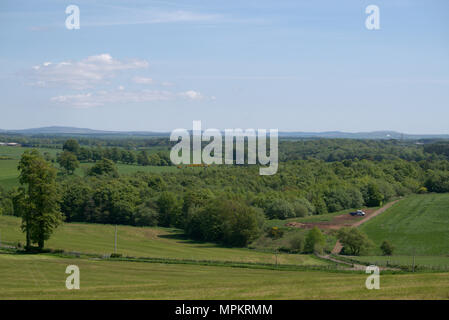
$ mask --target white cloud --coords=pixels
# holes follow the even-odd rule
[[[180,93],[180,95],[190,99],[193,100],[200,100],[204,98],[202,94],[199,92],[192,90],[191,90],[184,92]]]
[[[138,76],[133,78],[133,81],[138,84],[154,84],[154,80],[150,78],[144,77],[140,77]]]
[[[199,100],[203,98],[203,94],[192,90],[179,93],[175,93],[168,91],[151,90],[129,91],[120,88],[116,91],[99,91],[95,93],[91,93],[68,95],[63,95],[52,97],[51,101],[58,104],[65,105],[77,108],[88,108],[102,106],[109,104],[122,103],[122,104],[129,103],[137,103],[159,101],[175,100],[178,97],[183,97],[194,100]]]
[[[118,72],[135,69],[143,69],[148,67],[148,62],[144,60],[140,60],[136,59],[127,61],[123,61],[115,59],[109,54],[101,54],[88,57],[79,61],[65,61],[57,63],[48,62],[32,67],[30,76],[32,84],[43,87],[60,85],[69,87],[73,89],[79,90],[93,87],[94,85],[101,84],[115,77]]]
[[[123,104],[180,99],[199,100],[206,98],[200,92],[192,90],[181,92],[167,91],[161,87],[168,87],[174,85],[169,82],[156,82],[152,78],[144,76],[127,77],[128,82],[124,82],[123,76],[118,77],[119,73],[136,69],[143,69],[148,67],[148,63],[144,60],[130,60],[124,61],[115,59],[109,54],[92,55],[79,61],[45,62],[32,67],[30,73],[32,84],[40,87],[61,86],[74,90],[82,90],[89,89],[89,93],[74,93],[62,94],[55,96],[50,99],[53,103],[79,108],[89,108],[114,104]],[[142,89],[135,85],[133,90],[133,83],[143,85],[157,85],[162,89],[158,90]]]
[[[51,98],[51,101],[54,102],[61,104],[67,104],[77,108],[88,108],[95,107],[103,105],[100,101],[96,101],[93,97],[91,93],[86,93],[88,94],[67,95],[63,96],[58,96]]]

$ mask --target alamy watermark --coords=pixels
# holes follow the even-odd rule
[[[370,5],[366,7],[365,12],[365,13],[370,15],[365,19],[365,27],[369,30],[379,30],[380,28],[380,11],[378,6],[376,5]]]
[[[66,288],[70,290],[75,289],[80,289],[80,271],[78,266],[74,265],[68,265],[66,269],[65,274],[70,274],[66,279]]]
[[[379,267],[374,265],[371,265],[366,267],[366,274],[370,274],[367,278],[365,282],[365,284],[366,288],[370,290],[375,289],[380,289],[380,274]]]
[[[179,141],[172,149],[170,153],[170,159],[175,164],[225,164],[229,165],[236,164],[245,164],[245,149],[246,151],[246,164],[254,164],[258,163],[268,167],[262,167],[258,170],[260,175],[272,175],[276,173],[278,168],[278,129],[258,129],[256,134],[256,129],[224,129],[224,155],[223,152],[223,132],[217,129],[207,129],[202,132],[201,121],[193,121],[193,129],[191,135],[187,129],[175,129],[170,136],[170,141]],[[269,153],[267,155],[267,133],[269,132]],[[202,142],[211,142],[202,149]],[[245,141],[247,141],[247,148],[245,148]]]
[[[68,14],[68,15],[65,21],[65,25],[67,29],[71,30],[76,29],[80,29],[80,11],[78,6],[76,5],[70,5],[66,7],[65,13]]]

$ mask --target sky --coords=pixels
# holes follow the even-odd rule
[[[177,128],[192,129],[192,120],[201,120],[204,128],[273,128],[285,131],[343,131],[350,132],[392,130],[408,133],[449,134],[449,1],[375,0],[317,0],[313,1],[283,0],[211,0],[125,1],[1,0],[0,8],[0,129],[19,129],[49,126],[69,126],[106,130],[133,131],[170,131]],[[66,7],[73,4],[79,7],[80,29],[66,28]],[[379,7],[379,30],[366,29],[365,22],[369,15],[365,11],[370,4]]]

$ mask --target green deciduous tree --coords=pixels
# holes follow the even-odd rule
[[[318,252],[322,252],[323,249],[325,244],[325,237],[319,228],[315,227],[314,227],[308,231],[306,236],[304,248],[305,252],[309,253]]]
[[[208,203],[205,207],[197,208],[190,210],[185,225],[185,231],[191,237],[198,240],[222,243],[226,245],[237,246],[244,246],[257,237],[260,233],[263,221],[263,213],[254,208],[234,200],[220,199],[216,198]]]
[[[274,199],[269,202],[269,203],[266,209],[265,210],[266,214],[269,219],[285,219],[293,217],[295,217],[295,210],[294,206],[287,201],[283,199]]]
[[[181,223],[180,219],[181,215],[181,204],[173,193],[168,191],[162,192],[162,193],[157,201],[157,205],[159,210],[159,224],[164,227],[175,226],[179,227]]]
[[[88,174],[92,176],[97,175],[109,175],[114,177],[118,177],[118,171],[116,166],[114,162],[108,159],[103,159],[99,161],[90,169]]]
[[[365,201],[366,205],[372,207],[381,206],[383,201],[384,197],[380,191],[379,187],[375,183],[371,183],[367,185],[366,194],[366,199]]]
[[[344,227],[338,231],[337,236],[338,239],[343,246],[343,251],[342,253],[350,255],[359,255],[367,252],[374,246],[371,240],[367,236],[367,235],[358,229],[353,227],[349,228],[350,227]]]
[[[392,255],[394,250],[394,246],[387,240],[384,240],[380,247],[383,253],[383,255]]]
[[[65,171],[69,174],[73,174],[75,170],[79,167],[79,162],[77,158],[74,153],[67,151],[65,151],[59,155],[57,161],[60,166],[65,169]]]
[[[74,139],[70,139],[66,141],[65,142],[63,145],[63,150],[66,151],[72,152],[73,154],[77,155],[80,149],[80,147],[78,141]]]
[[[40,250],[44,248],[44,241],[48,240],[55,228],[62,222],[63,218],[59,207],[60,199],[56,182],[56,170],[41,156],[37,150],[31,151],[26,151],[22,156],[18,168],[20,172],[19,180],[22,186],[19,192],[14,199],[14,209],[22,218],[22,229],[26,234],[26,248],[30,249],[32,243],[37,243]]]

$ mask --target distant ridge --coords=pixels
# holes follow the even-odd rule
[[[83,128],[60,126],[48,126],[50,127],[45,127],[25,129],[11,130],[6,130],[0,129],[0,133],[22,134],[25,135],[67,135],[71,134],[78,135],[139,135],[162,136],[167,136],[170,134],[168,132],[132,131],[118,131],[96,130],[87,128]]]
[[[337,131],[315,132],[306,132],[296,131],[292,132],[284,131],[280,131],[278,136],[285,138],[335,138],[358,139],[410,139],[414,140],[425,139],[449,139],[449,134],[409,134],[392,131],[357,132],[353,133]],[[83,128],[60,126],[51,126],[47,127],[13,130],[6,130],[0,129],[0,133],[7,134],[38,135],[105,135],[128,136],[152,136],[167,137],[171,134],[168,132],[142,131],[116,131],[96,130],[87,128]]]

